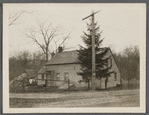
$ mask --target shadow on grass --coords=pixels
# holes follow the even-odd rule
[[[42,86],[29,86],[24,89],[26,90],[19,90],[15,92],[14,91],[10,91],[10,93],[63,93],[78,92],[87,92],[92,90],[90,89],[89,91],[89,89],[85,87],[74,89],[76,90],[72,90],[64,89],[66,90],[58,89],[56,88],[58,87],[46,87],[46,88]],[[123,85],[110,88],[106,89],[98,89],[97,87],[96,91],[109,91],[124,90],[139,89],[140,87],[140,85],[138,84],[129,84],[129,89],[127,84],[123,84]]]
[[[129,84],[129,86],[128,88],[128,84],[118,85],[118,86],[106,89],[95,89],[98,91],[110,91],[123,90],[129,90],[140,89],[140,84],[136,83],[138,84]]]

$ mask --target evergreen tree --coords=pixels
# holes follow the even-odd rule
[[[90,88],[90,83],[92,75],[92,30],[91,26],[87,22],[87,28],[88,26],[87,33],[85,32],[83,32],[84,34],[82,37],[84,44],[85,42],[86,47],[80,46],[80,50],[78,50],[79,54],[78,55],[78,63],[80,63],[81,67],[81,72],[78,73],[78,75],[81,75],[83,80],[84,81],[88,83],[88,88]],[[110,67],[107,66],[108,62],[108,59],[109,61],[110,57],[106,58],[103,58],[106,54],[108,52],[108,48],[100,48],[102,44],[103,40],[102,38],[101,40],[101,33],[103,32],[99,31],[99,25],[98,27],[96,22],[94,25],[95,29],[94,28],[95,32],[95,49],[96,57],[95,55],[96,61],[96,78],[99,79],[103,77],[107,79],[109,78],[107,77],[111,75],[110,74],[109,69],[110,69],[112,65],[108,66]],[[107,81],[106,79],[105,81]],[[106,83],[105,84],[106,86]]]

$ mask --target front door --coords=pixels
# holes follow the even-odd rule
[[[70,73],[66,72],[64,74],[64,82],[67,83],[69,78],[69,74]]]
[[[54,86],[55,84],[55,80],[54,82],[55,78],[54,80],[55,77],[54,76],[54,71],[48,71],[47,76],[47,86]]]
[[[51,86],[50,79],[51,79],[51,75],[49,74],[47,74],[47,86]]]
[[[54,71],[51,71],[51,78],[50,79],[51,83],[50,81],[51,86],[54,86],[55,84],[55,76]]]

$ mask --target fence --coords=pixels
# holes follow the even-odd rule
[[[46,87],[53,86],[54,87],[55,86],[56,87],[63,86],[64,83],[65,85],[68,89],[69,91],[71,86],[70,85],[70,80],[69,79],[65,80],[58,80],[44,79],[36,79],[37,81],[37,85],[40,85],[41,87],[41,85],[46,88]],[[67,87],[66,85],[67,83]]]

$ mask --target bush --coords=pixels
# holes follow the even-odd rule
[[[20,92],[25,91],[25,88],[28,83],[27,77],[22,75],[21,75],[17,77],[12,80],[9,84],[9,91],[12,92],[19,92],[22,91]]]

